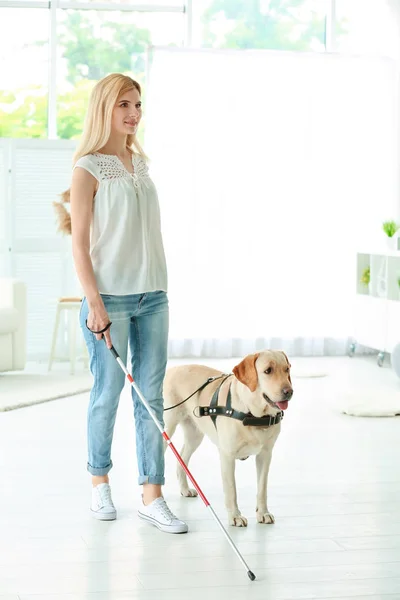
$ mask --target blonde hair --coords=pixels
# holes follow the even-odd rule
[[[141,96],[141,88],[140,84],[128,76],[118,73],[114,73],[105,77],[96,83],[90,95],[87,112],[81,139],[73,157],[73,167],[81,157],[98,151],[105,146],[111,135],[111,129],[112,113],[115,105],[119,98],[125,93],[136,89]],[[64,205],[70,202],[70,188],[60,194],[61,202],[54,202],[58,223],[58,230],[64,234],[71,234],[71,223],[70,214]],[[144,158],[148,159],[134,134],[128,134],[126,142],[126,148],[132,155],[136,152]]]

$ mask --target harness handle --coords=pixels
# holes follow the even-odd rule
[[[171,407],[165,408],[164,407],[164,412],[170,410],[179,406],[183,404],[187,401],[193,396],[197,393],[201,391],[208,385],[212,382],[219,379],[223,378],[223,377],[227,378],[232,375],[231,374],[227,375],[225,374],[221,374],[223,375],[208,378],[205,383],[204,383],[196,390],[190,395],[182,401],[178,403]],[[223,381],[221,384],[222,385]]]

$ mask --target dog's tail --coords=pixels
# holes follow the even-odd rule
[[[71,235],[72,228],[71,227],[71,218],[70,213],[67,209],[65,205],[70,203],[70,189],[69,189],[60,194],[61,200],[60,202],[53,202],[53,206],[54,206],[58,223],[58,231],[65,235]]]

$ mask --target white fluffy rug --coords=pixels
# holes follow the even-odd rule
[[[355,358],[347,359],[347,363],[343,363],[344,368],[336,373],[333,386],[334,404],[339,411],[348,415],[362,417],[391,417],[400,415],[400,381],[392,369],[388,360],[386,360],[383,367],[378,367],[375,358]]]
[[[400,389],[394,389],[387,386],[379,387],[362,387],[355,389],[351,389],[344,391],[342,398],[340,400],[340,407],[342,412],[348,415],[354,416],[371,417],[391,417],[400,415]]]
[[[67,369],[54,369],[49,373],[42,367],[39,372],[33,372],[28,368],[22,372],[14,372],[0,373],[0,411],[7,411],[45,402],[56,399],[89,391],[92,384],[92,377],[90,373],[82,368],[74,375],[70,375]]]

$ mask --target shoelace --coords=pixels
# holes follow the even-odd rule
[[[158,506],[163,516],[167,519],[171,521],[176,520],[176,516],[172,513],[165,501],[163,498],[158,504]]]
[[[100,498],[103,505],[106,506],[110,506],[112,505],[111,488],[109,487],[105,487],[107,488],[103,488],[102,492],[99,491]]]

